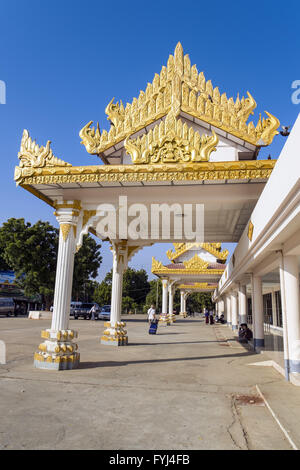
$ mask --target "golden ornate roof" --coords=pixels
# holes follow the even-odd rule
[[[195,243],[173,243],[175,250],[176,251],[168,250],[166,253],[169,259],[173,262],[181,255],[195,247],[202,248],[213,255],[218,259],[223,260],[221,261],[226,261],[229,251],[224,249],[221,253],[221,243],[199,243],[193,242]]]
[[[213,86],[210,80],[206,81],[203,72],[199,73],[195,64],[192,67],[188,54],[184,55],[182,47],[179,41],[175,49],[174,55],[170,55],[166,66],[162,67],[160,74],[156,73],[152,82],[148,84],[145,91],[141,91],[138,98],[134,98],[132,103],[127,103],[125,107],[121,101],[116,103],[111,100],[105,110],[111,125],[109,132],[105,130],[100,131],[99,124],[94,128],[91,121],[82,128],[79,134],[88,152],[92,154],[99,154],[143,128],[168,114],[172,110],[175,116],[179,115],[180,111],[184,112],[259,147],[269,145],[277,133],[280,122],[276,117],[266,111],[267,119],[260,116],[256,126],[252,121],[247,123],[248,118],[256,107],[256,103],[251,94],[247,91],[247,97],[227,98],[226,93],[221,94],[218,88]]]
[[[158,275],[178,274],[191,275],[199,274],[212,275],[216,276],[217,275],[222,275],[225,269],[215,268],[208,268],[210,263],[204,261],[196,255],[191,260],[183,262],[184,268],[175,268],[164,266],[161,262],[157,261],[153,256],[152,259],[152,265],[151,272]]]

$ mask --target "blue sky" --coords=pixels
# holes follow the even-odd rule
[[[6,105],[0,104],[0,148],[1,168],[0,177],[1,199],[0,224],[10,217],[23,217],[33,223],[39,219],[47,220],[56,225],[52,210],[41,201],[15,185],[13,178],[22,132],[25,127],[40,145],[51,139],[54,155],[76,165],[98,164],[97,157],[89,155],[81,144],[78,132],[89,120],[99,121],[101,127],[108,125],[104,108],[113,96],[126,103],[139,93],[167,61],[179,40],[183,44],[184,51],[212,83],[228,96],[245,95],[248,89],[258,103],[254,118],[256,122],[260,113],[266,110],[278,117],[283,125],[292,125],[300,110],[300,106],[291,102],[291,83],[300,78],[299,2],[254,1],[246,3],[239,1],[190,1],[114,2],[66,0],[2,0],[0,6],[0,79],[7,83]],[[150,268],[153,248],[147,248],[135,256],[131,264],[137,268]],[[263,150],[259,156],[277,158],[284,143],[284,138],[278,135],[271,146]],[[101,279],[111,267],[111,253],[103,243],[104,261],[99,273]],[[166,262],[165,252],[170,246],[156,245],[155,256]]]

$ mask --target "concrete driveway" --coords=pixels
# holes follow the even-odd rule
[[[70,327],[78,331],[78,342],[81,359],[80,369],[65,371],[38,370],[33,368],[33,355],[40,341],[40,331],[44,328],[49,328],[50,320],[30,320],[26,318],[0,318],[0,339],[7,343],[7,365],[0,365],[0,385],[1,389],[0,412],[0,449],[163,449],[167,450],[218,449],[235,450],[246,449],[292,449],[291,445],[257,392],[256,385],[274,390],[292,386],[296,402],[300,403],[300,390],[285,382],[283,377],[271,367],[257,367],[248,365],[263,360],[262,356],[249,351],[235,341],[228,326],[206,325],[201,317],[181,319],[171,326],[159,327],[157,336],[148,336],[148,325],[144,316],[125,316],[130,345],[118,348],[101,345],[100,338],[103,328],[103,321],[70,320]]]

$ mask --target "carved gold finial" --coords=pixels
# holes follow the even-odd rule
[[[46,167],[63,166],[72,166],[71,164],[67,163],[60,159],[55,157],[54,156],[50,147],[50,141],[47,141],[46,146],[38,146],[35,141],[32,141],[27,130],[24,130],[23,132],[20,149],[18,156],[20,161],[19,168],[27,167],[40,168]]]

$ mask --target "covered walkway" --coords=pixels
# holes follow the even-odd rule
[[[256,384],[279,415],[284,403],[284,421],[292,440],[300,448],[299,418],[300,412],[298,388],[291,385],[272,367],[258,367],[249,364],[266,361],[264,355],[259,355],[237,343],[230,328],[223,325],[205,325],[202,317],[180,319],[170,327],[160,328],[156,336],[149,336],[145,315],[125,316],[130,333],[130,342],[127,348],[109,348],[99,342],[102,322],[71,320],[69,325],[79,331],[81,358],[79,368],[62,373],[32,368],[32,349],[38,340],[41,328],[46,327],[47,320],[34,321],[22,318],[0,318],[1,334],[7,345],[7,365],[0,365],[0,383],[2,394],[0,405],[0,448],[9,449],[201,449],[291,449],[292,445],[285,436],[257,391]]]

